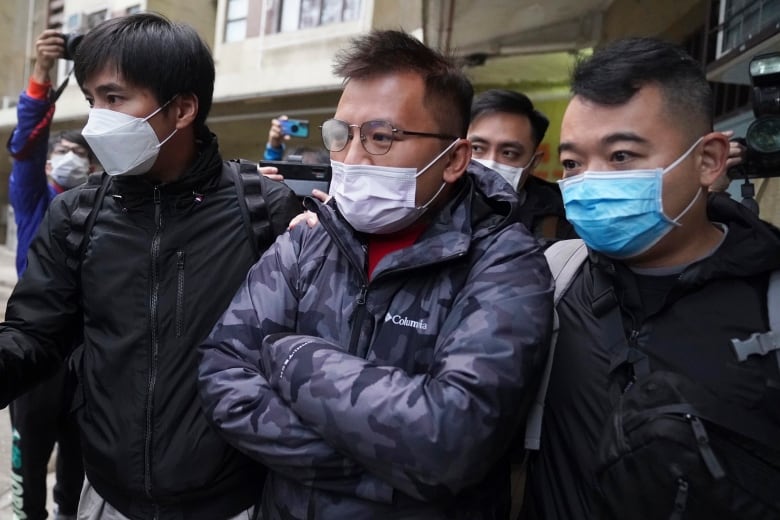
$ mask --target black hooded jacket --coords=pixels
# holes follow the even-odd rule
[[[780,230],[760,220],[740,204],[723,195],[710,197],[708,208],[710,220],[727,226],[728,231],[719,248],[710,256],[688,266],[679,274],[661,277],[637,276],[625,266],[592,252],[558,306],[560,329],[543,421],[540,451],[532,457],[529,469],[522,518],[554,520],[594,518],[597,496],[595,467],[599,441],[614,402],[611,395],[610,365],[615,363],[615,353],[608,351],[600,318],[594,309],[593,273],[600,268],[610,274],[619,303],[626,336],[648,358],[651,369],[667,369],[680,372],[713,390],[719,397],[780,423],[780,387],[766,384],[767,380],[778,381],[777,363],[763,363],[757,356],[739,364],[731,350],[731,338],[745,339],[753,333],[769,330],[766,301],[769,274],[780,268]]]
[[[83,334],[84,347],[75,359],[79,382],[76,401],[87,478],[98,493],[123,514],[134,519],[225,519],[252,505],[259,495],[264,471],[228,445],[206,421],[196,393],[197,345],[205,338],[256,260],[228,166],[220,157],[215,137],[201,149],[195,163],[177,182],[155,186],[142,176],[112,178],[80,262],[70,261],[66,240],[82,189],[72,189],[54,200],[31,248],[28,268],[9,301],[5,321],[0,328],[0,405],[4,405],[39,380],[53,373],[66,357],[75,338]],[[262,180],[274,235],[281,233],[300,207],[293,193],[281,183]]]
[[[544,248],[557,240],[578,238],[573,226],[567,220],[560,190],[557,184],[543,180],[533,175],[529,175],[521,191],[520,195],[523,201],[519,219],[541,244]]]

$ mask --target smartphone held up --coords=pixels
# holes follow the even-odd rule
[[[301,119],[281,119],[279,123],[283,134],[293,137],[304,138],[308,138],[309,134],[309,121]]]

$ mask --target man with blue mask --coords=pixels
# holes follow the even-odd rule
[[[0,407],[56,372],[70,354],[79,382],[72,408],[78,423],[86,478],[78,504],[78,520],[177,519],[220,520],[252,518],[266,469],[230,446],[207,421],[196,392],[197,349],[260,254],[283,231],[300,206],[293,192],[283,184],[253,174],[254,205],[263,212],[249,216],[249,198],[236,166],[221,157],[217,140],[205,124],[212,101],[215,73],[212,55],[194,28],[149,12],[105,20],[82,38],[74,57],[74,73],[91,109],[83,134],[106,172],[54,198],[28,253],[28,266],[11,296],[0,332]]]
[[[277,242],[253,269],[201,350],[200,391],[208,415],[230,443],[269,467],[269,474],[261,501],[264,520],[321,518],[490,519],[508,517],[509,460],[506,455],[532,397],[551,324],[551,277],[538,244],[516,219],[517,198],[508,183],[471,162],[466,132],[473,87],[460,70],[450,61],[406,33],[379,30],[358,38],[338,56],[335,71],[346,83],[334,117],[324,122],[320,131],[333,165],[332,197],[326,204],[307,198],[304,205],[318,216],[319,226],[297,225]]]
[[[711,90],[699,63],[673,44],[652,39],[636,38],[614,42],[579,62],[572,75],[572,98],[563,118],[559,154],[565,177],[560,183],[567,216],[588,247],[588,254],[557,307],[560,325],[543,417],[540,449],[530,460],[522,518],[550,520],[580,518],[669,518],[673,510],[688,518],[742,518],[718,500],[723,497],[703,495],[714,486],[707,480],[672,479],[677,494],[658,491],[668,483],[658,478],[656,487],[644,485],[656,466],[636,463],[632,477],[608,484],[600,478],[612,453],[599,444],[609,437],[618,400],[649,375],[671,370],[724,407],[735,407],[753,420],[777,424],[780,374],[774,356],[737,359],[732,344],[770,329],[766,308],[769,275],[780,268],[780,232],[727,197],[708,197],[708,188],[723,174],[730,153],[726,135],[713,131]],[[630,506],[614,506],[625,496],[635,497]],[[661,452],[653,459],[662,465],[667,453]],[[709,517],[694,511],[709,507]]]
[[[534,170],[541,161],[543,153],[539,148],[549,125],[547,117],[535,108],[530,99],[522,93],[498,89],[494,89],[483,92],[475,98],[471,108],[471,120],[467,136],[472,146],[472,159],[498,173],[516,190],[521,201],[520,220],[543,245],[559,239],[576,238],[576,233],[566,219],[559,187],[533,175]]]

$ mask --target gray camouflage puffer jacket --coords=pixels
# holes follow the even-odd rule
[[[524,418],[546,349],[551,323],[553,285],[545,259],[536,242],[516,220],[517,200],[506,183],[473,163],[459,193],[438,215],[413,246],[386,256],[367,280],[365,246],[332,206],[307,201],[318,212],[321,226],[301,225],[279,238],[254,268],[201,349],[199,384],[206,413],[232,444],[269,467],[262,503],[263,519],[507,519],[509,495],[509,462],[506,452]]]

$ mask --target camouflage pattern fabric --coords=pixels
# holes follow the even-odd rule
[[[321,223],[312,229],[302,224],[278,239],[253,269],[200,351],[199,383],[206,414],[233,445],[270,468],[262,503],[263,520],[317,518],[506,519],[509,488],[507,450],[524,418],[524,404],[532,398],[546,350],[551,324],[553,283],[541,249],[516,218],[517,199],[507,183],[486,175],[473,162],[461,191],[439,214],[413,246],[383,257],[368,282],[364,245],[331,205],[313,204]]]

